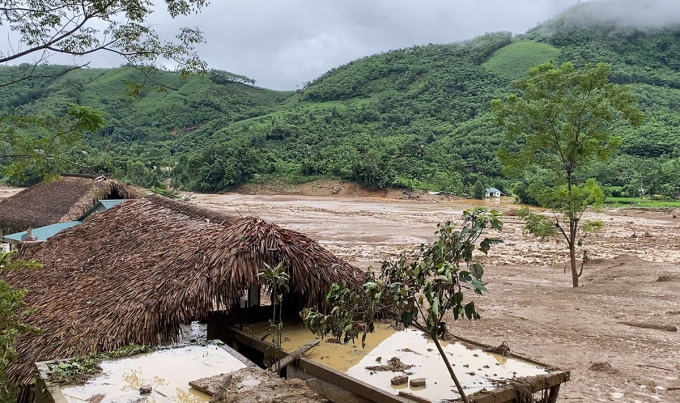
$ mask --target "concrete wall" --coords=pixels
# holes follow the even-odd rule
[[[58,385],[54,385],[49,382],[49,369],[48,364],[55,362],[40,362],[36,364],[38,372],[35,387],[35,403],[67,403],[66,399],[61,391],[61,389]]]
[[[286,377],[289,379],[301,379],[305,381],[308,386],[333,402],[338,403],[371,403],[372,401],[355,394],[327,381],[313,377],[302,371],[293,365],[289,365],[286,369]]]

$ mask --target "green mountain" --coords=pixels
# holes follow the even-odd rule
[[[323,177],[341,178],[372,186],[399,186],[464,193],[478,181],[510,191],[512,181],[503,175],[495,153],[504,138],[490,116],[489,100],[509,93],[509,84],[538,63],[573,61],[577,66],[604,61],[612,66],[612,81],[630,86],[647,118],[642,128],[613,127],[613,131],[623,138],[621,153],[605,165],[595,166],[589,173],[616,193],[641,183],[657,194],[670,186],[680,189],[680,151],[680,26],[641,29],[612,20],[593,17],[590,2],[575,7],[519,37],[504,32],[484,35],[467,42],[411,47],[363,58],[325,73],[295,93],[271,91],[244,84],[245,78],[219,72],[186,81],[171,73],[158,73],[155,80],[173,89],[161,93],[155,85],[149,85],[136,100],[125,96],[126,81],[141,80],[140,73],[131,68],[78,70],[62,77],[25,82],[0,89],[2,112],[59,113],[71,102],[105,109],[108,125],[88,141],[89,153],[99,169],[147,186],[171,174],[176,185],[199,191],[217,191],[249,181],[275,179],[302,181]]]

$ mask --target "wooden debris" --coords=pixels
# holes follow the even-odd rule
[[[371,366],[367,366],[366,369],[370,371],[383,371],[398,372],[402,372],[407,370],[413,367],[413,365],[405,364],[397,357],[393,357],[387,361],[387,365]]]
[[[272,368],[277,368],[281,370],[301,357],[307,352],[318,345],[321,342],[317,339],[315,339],[301,347],[301,348],[288,355],[272,366]]]
[[[98,403],[102,402],[105,397],[105,395],[103,394],[97,394],[85,400],[89,403]]]

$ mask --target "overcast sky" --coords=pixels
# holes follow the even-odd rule
[[[251,77],[261,86],[274,89],[293,90],[304,82],[314,79],[328,70],[361,57],[388,50],[432,43],[447,43],[469,39],[487,32],[506,31],[521,34],[580,1],[572,0],[215,0],[199,14],[174,20],[168,16],[162,0],[155,0],[158,9],[149,20],[162,38],[172,39],[181,26],[197,27],[203,30],[207,43],[198,46],[198,53],[211,67]],[[638,27],[656,27],[672,23],[680,23],[680,0],[616,0],[588,8],[588,20],[604,19]],[[124,61],[112,55],[99,52],[90,59],[50,58],[49,63],[62,64],[90,62],[92,67],[117,67]],[[0,27],[0,38],[7,34],[7,27]]]
[[[522,33],[577,2],[576,0],[299,0],[212,0],[212,4],[200,14],[176,21],[168,20],[159,14],[156,18],[158,31],[171,35],[176,24],[201,27],[208,42],[198,48],[199,54],[212,67],[248,76],[257,80],[257,85],[269,88],[291,90],[333,68],[361,57],[392,49],[431,43],[446,43],[468,39],[487,32],[502,31]]]

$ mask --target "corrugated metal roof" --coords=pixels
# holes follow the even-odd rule
[[[58,223],[42,227],[36,228],[32,230],[32,236],[35,240],[44,241],[55,235],[64,229],[82,224],[84,220],[92,214],[98,211],[105,211],[129,199],[112,199],[108,200],[101,200],[96,204],[78,220],[64,223]],[[8,235],[4,237],[4,240],[8,242],[14,241],[18,242],[26,240],[29,236],[27,231],[17,233]]]
[[[502,193],[501,191],[496,188],[492,188],[494,187],[490,188],[487,188],[485,191],[489,193]]]
[[[72,222],[58,223],[38,228],[32,230],[32,237],[36,240],[44,241],[55,235],[64,229],[73,227],[82,224],[83,221],[70,221]],[[25,241],[28,237],[28,232],[26,231],[21,232],[5,236],[4,238],[9,240],[18,241]]]
[[[84,214],[78,219],[83,221],[93,214],[98,212],[102,212],[107,210],[122,202],[129,200],[130,199],[111,199],[107,200],[101,200],[98,202]]]
[[[111,199],[109,200],[100,200],[99,204],[100,203],[107,209],[109,209],[113,207],[122,202],[127,201],[127,199]]]

